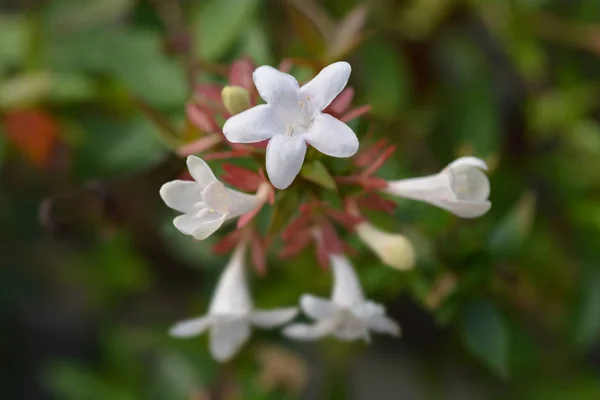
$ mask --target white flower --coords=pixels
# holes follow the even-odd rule
[[[400,328],[397,323],[386,316],[384,307],[379,304],[366,300],[354,269],[346,258],[340,255],[330,255],[334,278],[334,286],[331,301],[310,295],[303,295],[300,302],[301,308],[305,314],[316,321],[313,325],[301,324],[292,324],[284,329],[284,335],[299,340],[315,340],[331,334],[338,339],[350,341],[362,338],[369,342],[370,336],[369,331],[384,333],[396,336],[400,335]]]
[[[223,126],[223,133],[231,143],[251,143],[270,139],[266,152],[266,167],[269,178],[274,186],[280,189],[285,189],[290,185],[301,170],[308,143],[324,154],[340,158],[350,157],[357,152],[359,145],[356,135],[347,125],[330,115],[322,112],[345,87],[350,76],[351,68],[347,62],[337,62],[326,67],[311,81],[300,87],[295,78],[268,66],[258,67],[253,74],[253,79],[259,93],[267,104],[259,105],[229,118]]]
[[[407,270],[413,268],[415,261],[415,252],[412,244],[404,235],[388,233],[379,229],[365,220],[356,225],[355,230],[359,237],[374,251],[384,264],[399,270]]]
[[[198,335],[210,329],[210,352],[217,361],[225,361],[231,358],[250,337],[252,325],[264,328],[275,327],[286,323],[295,317],[297,313],[297,307],[282,308],[268,311],[254,310],[245,275],[245,265],[244,261],[245,243],[237,247],[229,263],[222,274],[212,299],[208,315],[201,317],[176,323],[169,332],[174,337],[185,338]]]
[[[160,190],[160,195],[167,206],[184,214],[175,218],[173,222],[178,230],[187,235],[192,235],[195,239],[202,240],[214,233],[226,220],[237,217],[253,210],[263,204],[268,194],[268,190],[260,191],[255,195],[250,195],[227,188],[217,179],[208,165],[200,158],[190,155],[187,159],[187,166],[194,181],[175,180],[164,184]]]
[[[449,211],[462,218],[474,218],[484,215],[492,206],[488,199],[490,192],[489,180],[483,171],[487,171],[487,166],[484,161],[473,157],[463,157],[454,161],[439,173],[431,176],[393,181],[388,182],[388,186],[383,192],[402,197],[424,201]]]

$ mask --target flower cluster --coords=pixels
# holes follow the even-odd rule
[[[298,340],[313,340],[328,336],[343,340],[370,339],[370,332],[399,336],[400,326],[388,317],[382,305],[366,299],[357,274],[347,256],[354,251],[347,246],[339,232],[341,228],[358,235],[383,263],[398,270],[410,270],[415,264],[415,251],[409,239],[402,235],[381,230],[363,217],[362,210],[368,208],[392,213],[396,205],[385,197],[392,196],[423,201],[447,210],[460,217],[475,218],[486,213],[492,204],[488,201],[490,190],[484,161],[471,157],[463,157],[451,163],[439,173],[426,177],[386,181],[373,175],[395,149],[383,140],[360,152],[357,135],[346,123],[367,111],[368,105],[348,112],[354,91],[346,87],[352,69],[347,62],[337,62],[324,68],[310,81],[301,86],[291,75],[269,66],[254,69],[247,61],[235,62],[230,75],[230,85],[220,89],[221,99],[214,94],[218,89],[203,87],[188,107],[188,119],[204,132],[206,136],[180,152],[187,155],[187,166],[192,179],[167,182],[159,191],[167,206],[181,213],[172,221],[179,231],[198,240],[206,239],[228,221],[238,218],[237,228],[217,245],[220,251],[234,250],[230,261],[223,271],[206,316],[178,323],[170,331],[174,337],[190,337],[210,330],[210,349],[214,358],[222,362],[231,358],[250,336],[251,326],[271,328],[285,325],[283,335]],[[281,230],[282,247],[280,257],[292,257],[312,245],[321,265],[332,270],[333,287],[330,300],[307,294],[300,298],[300,308],[314,323],[289,323],[299,312],[295,306],[266,311],[254,309],[248,286],[245,257],[249,247],[252,251],[252,260],[261,272],[265,270],[265,252],[278,237],[261,238],[253,222],[254,217],[267,203],[276,211],[281,197],[274,191],[291,187],[300,188],[296,215],[291,214]],[[216,146],[226,146],[224,151],[207,152],[203,157],[208,160],[241,156],[265,161],[267,174],[227,164],[221,179],[240,190],[227,187],[218,179],[205,161],[189,153],[205,152]],[[309,147],[317,150],[310,160],[319,162],[320,177],[329,178],[343,199],[344,206],[338,208],[315,196],[314,184],[325,181],[301,173]],[[319,153],[336,158],[353,158],[352,171],[342,176],[332,176]],[[218,129],[217,118],[211,110],[225,118],[222,129]],[[257,93],[266,103],[257,106]],[[340,190],[351,186],[360,190]]]

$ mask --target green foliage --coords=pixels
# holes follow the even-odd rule
[[[466,306],[462,318],[462,326],[463,336],[467,347],[474,355],[494,373],[503,378],[507,378],[509,374],[508,354],[509,350],[509,331],[503,318],[495,307],[490,303],[486,301],[473,301]]]

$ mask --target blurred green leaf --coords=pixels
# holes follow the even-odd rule
[[[336,28],[333,35],[328,44],[328,61],[336,61],[341,59],[356,46],[359,44],[362,39],[362,33],[368,14],[368,7],[364,4],[358,4],[351,12],[346,15]]]
[[[493,304],[487,301],[482,300],[480,301],[474,301],[467,305],[463,313],[462,322],[462,329],[463,337],[467,347],[471,353],[497,375],[503,378],[507,378],[509,374],[508,354],[509,350],[509,331],[504,320]]]
[[[284,191],[280,191],[277,195],[277,207],[273,208],[267,232],[267,234],[274,234],[278,233],[286,226],[297,211],[300,204],[300,198],[297,187],[290,187]]]
[[[134,95],[139,97],[156,107],[169,108],[183,108],[189,90],[184,72],[179,64],[164,53],[161,36],[152,31],[120,28],[105,28],[76,35],[59,35],[53,36],[46,55],[51,66],[57,71],[70,72],[90,72],[107,74],[121,83]]]
[[[326,188],[332,190],[337,190],[337,185],[336,187],[335,181],[323,163],[318,160],[313,161],[305,163],[304,164],[301,170],[301,176],[308,180]]]
[[[291,22],[298,33],[304,45],[309,50],[316,56],[319,57],[325,55],[327,50],[326,35],[324,31],[314,19],[315,18],[314,14],[308,13],[306,11],[299,2],[288,3],[288,12]]]
[[[46,97],[50,93],[52,86],[52,77],[50,73],[46,72],[37,72],[17,76],[0,84],[0,109],[16,108],[33,105]]]
[[[259,65],[273,65],[273,56],[269,37],[263,25],[257,22],[255,22],[247,28],[242,36],[240,48],[240,53],[248,55],[253,61]]]
[[[53,0],[49,5],[44,14],[46,22],[52,29],[59,30],[64,32],[71,31],[77,31],[83,29],[90,29],[116,21],[123,17],[128,13],[132,11],[138,0],[88,0],[84,1],[76,0]]]
[[[205,61],[215,61],[225,54],[239,37],[246,27],[251,24],[256,8],[262,2],[259,0],[208,0],[203,3],[193,16],[192,23],[194,42],[194,54]]]
[[[83,135],[83,143],[75,152],[75,163],[78,172],[97,177],[105,176],[107,177],[142,170],[160,161],[166,155],[167,150],[158,139],[157,127],[148,120],[140,117],[118,122],[106,118],[83,119],[82,123]]]
[[[518,252],[530,233],[534,222],[536,198],[533,192],[526,192],[512,209],[503,218],[495,227],[490,236],[488,243],[488,248],[497,259],[504,259],[512,257]]]
[[[85,368],[76,364],[64,363],[56,363],[48,369],[45,378],[45,385],[59,398],[65,400],[79,400],[83,399],[96,400],[133,400],[137,397],[127,389],[113,386],[102,380],[100,376]]]
[[[362,77],[365,84],[367,101],[372,107],[372,114],[383,117],[394,117],[401,113],[408,103],[410,92],[408,69],[402,53],[382,38],[373,38],[361,46],[360,54],[364,65],[364,71],[368,74]]]
[[[0,78],[4,69],[9,66],[15,66],[23,63],[29,47],[30,21],[24,15],[10,15],[0,14]]]
[[[589,268],[583,272],[580,282],[572,327],[575,343],[582,348],[585,349],[594,344],[600,340],[600,269],[596,268]]]

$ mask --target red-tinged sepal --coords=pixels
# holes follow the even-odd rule
[[[189,101],[186,106],[186,114],[189,121],[203,133],[211,133],[218,132],[220,129],[214,117],[214,113],[211,109],[206,106],[199,105],[194,101]]]
[[[371,111],[372,107],[370,107],[372,106],[367,104],[351,110],[340,117],[341,121],[346,123],[356,119],[366,114]]]
[[[190,143],[184,145],[179,148],[177,152],[180,156],[185,157],[195,154],[202,153],[210,149],[215,146],[222,141],[222,136],[218,134],[212,134],[203,137]]]
[[[237,245],[243,235],[241,230],[234,230],[226,235],[221,239],[213,246],[212,251],[216,254],[226,254],[232,251]]]
[[[378,195],[374,193],[369,193],[368,195],[362,196],[357,199],[357,205],[364,208],[377,211],[382,211],[391,214],[393,214],[396,208],[396,203],[390,200],[384,199]]]
[[[260,276],[264,276],[267,271],[267,266],[266,253],[267,245],[264,239],[260,238],[254,231],[251,240],[250,238],[251,257],[252,263],[255,268],[256,273]]]

